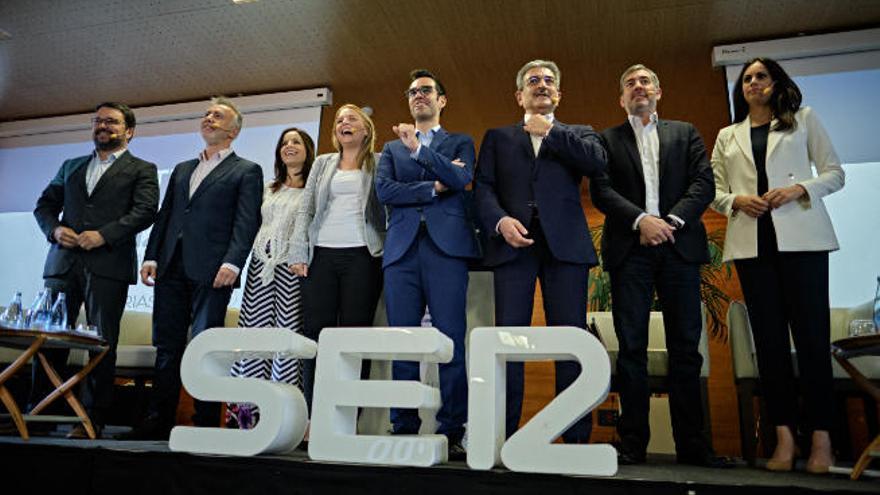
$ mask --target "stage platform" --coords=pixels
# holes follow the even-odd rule
[[[475,472],[460,461],[429,468],[369,466],[310,461],[305,452],[296,451],[288,455],[246,458],[184,454],[170,451],[166,442],[141,442],[106,440],[66,440],[61,431],[48,436],[36,436],[27,441],[11,435],[0,436],[0,485],[5,493],[51,493],[60,495],[101,494],[125,495],[143,493],[155,495],[186,494],[235,494],[259,493],[263,495],[298,494],[351,494],[462,495],[476,493],[547,495],[575,495],[625,494],[629,495],[702,494],[880,493],[880,480],[868,478],[854,482],[842,475],[817,476],[804,473],[771,473],[743,465],[734,469],[718,470],[676,465],[671,457],[650,456],[647,464],[639,466],[621,466],[616,477],[606,478],[517,473],[502,469]]]

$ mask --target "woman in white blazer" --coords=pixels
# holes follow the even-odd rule
[[[717,192],[712,207],[728,217],[723,260],[734,260],[746,302],[755,343],[761,383],[770,421],[776,426],[777,446],[766,468],[775,471],[791,471],[797,448],[793,432],[798,424],[798,388],[790,358],[789,328],[797,350],[798,368],[805,392],[801,424],[811,436],[811,453],[805,468],[813,473],[825,473],[833,462],[829,433],[832,422],[832,372],[829,352],[830,318],[828,287],[828,254],[839,246],[822,198],[844,187],[844,173],[828,136],[812,109],[801,106],[802,97],[799,88],[775,61],[763,57],[746,63],[732,91],[735,123],[719,131],[712,157]]]
[[[294,231],[291,238],[290,263],[294,272],[303,279],[304,336],[317,340],[322,328],[340,326],[351,327],[372,326],[375,311],[382,287],[381,259],[386,228],[384,209],[377,199],[374,178],[379,155],[375,152],[375,127],[370,118],[356,105],[346,104],[338,110],[335,117],[332,142],[337,152],[319,156],[313,164],[296,217]],[[315,360],[303,360],[303,386],[307,403],[310,408],[314,382]]]

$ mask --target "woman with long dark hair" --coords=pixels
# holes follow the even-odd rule
[[[798,87],[775,60],[759,57],[746,63],[732,91],[735,124],[720,130],[712,157],[717,192],[712,207],[729,218],[723,260],[734,260],[743,292],[754,339],[763,394],[777,438],[775,451],[765,467],[773,471],[791,471],[797,450],[794,433],[799,423],[812,442],[806,469],[814,473],[825,473],[833,462],[829,432],[832,422],[832,371],[829,351],[830,325],[828,274],[828,252],[838,249],[838,243],[822,198],[844,187],[844,173],[827,133],[810,107],[801,107],[802,96]],[[802,417],[798,418],[798,387],[791,360],[789,330],[797,352],[797,366],[804,392]]]
[[[261,211],[262,223],[256,237],[245,284],[239,322],[239,327],[279,327],[301,332],[303,324],[300,281],[288,263],[295,218],[315,155],[315,147],[312,138],[302,129],[291,127],[281,132],[275,149],[274,180],[265,186]],[[299,359],[278,358],[272,359],[246,359],[236,362],[232,371],[233,376],[260,378],[301,386]],[[228,404],[226,419],[227,427],[252,428],[258,419],[259,413],[254,403]]]

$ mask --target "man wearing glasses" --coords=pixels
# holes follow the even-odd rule
[[[580,185],[584,176],[593,177],[605,170],[606,154],[599,137],[589,126],[564,124],[555,119],[554,112],[561,98],[559,69],[553,61],[535,60],[523,65],[516,77],[516,100],[525,112],[524,120],[511,126],[488,130],[483,139],[478,162],[476,182],[476,205],[483,229],[490,233],[484,263],[494,270],[495,316],[497,326],[530,326],[536,281],[540,279],[547,325],[556,326],[564,325],[585,328],[588,270],[598,262],[580,200]],[[523,363],[507,363],[506,433],[508,437],[516,431],[520,419],[523,394]],[[566,443],[587,443],[591,432],[591,416],[586,415],[562,435]],[[573,382],[579,373],[578,363],[556,362],[556,388],[557,394]]]
[[[400,139],[385,144],[378,167],[376,188],[379,200],[390,208],[389,224],[383,258],[385,299],[389,324],[396,326],[419,326],[427,305],[434,326],[454,342],[453,360],[439,365],[442,405],[437,414],[438,433],[446,435],[449,441],[449,460],[463,460],[466,454],[461,444],[467,414],[467,383],[464,348],[466,329],[466,300],[468,281],[468,259],[479,257],[472,227],[466,217],[465,189],[472,180],[475,155],[473,140],[468,135],[449,133],[440,126],[440,115],[447,103],[446,92],[441,82],[428,70],[415,70],[410,75],[411,83],[405,94],[415,124],[402,123],[392,128]],[[392,409],[391,416],[394,434],[417,434],[421,421],[415,409]],[[395,380],[419,380],[419,363],[394,361],[393,374]]]
[[[37,222],[51,244],[43,274],[47,288],[66,293],[68,322],[75,323],[81,305],[85,303],[87,322],[95,326],[109,345],[110,351],[88,376],[82,391],[82,400],[99,438],[111,404],[120,321],[126,302],[129,285],[136,283],[137,264],[136,234],[152,224],[157,210],[159,194],[156,165],[132,156],[127,149],[128,142],[133,138],[136,122],[134,114],[126,104],[107,102],[98,105],[92,122],[95,151],[90,155],[67,160],[39,198],[34,212]],[[48,391],[48,380],[40,366],[33,366],[32,407]],[[69,350],[44,350],[54,365],[64,366]],[[86,430],[79,424],[68,436],[72,438],[86,438]]]

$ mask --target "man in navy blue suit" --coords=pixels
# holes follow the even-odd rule
[[[606,164],[606,154],[598,134],[588,126],[564,124],[555,119],[554,112],[561,98],[560,86],[561,72],[552,61],[535,60],[523,65],[516,77],[516,100],[525,112],[524,120],[511,126],[488,130],[482,141],[477,170],[476,185],[477,210],[484,230],[490,233],[484,263],[494,269],[495,317],[497,326],[530,326],[536,279],[541,281],[546,323],[551,326],[572,326],[585,328],[588,273],[590,267],[598,264],[580,199],[580,185],[584,176],[593,177],[602,172]],[[509,437],[518,428],[521,412],[523,388],[523,363],[508,363],[507,376],[506,430]],[[556,362],[556,389],[558,394],[574,381],[580,370],[576,362]],[[587,443],[591,432],[591,416],[586,415],[562,435],[566,443]]]
[[[466,298],[468,282],[468,259],[478,257],[476,240],[466,213],[465,188],[471,182],[475,156],[473,140],[469,136],[447,132],[440,125],[440,115],[448,100],[442,82],[425,69],[411,72],[411,83],[405,94],[415,124],[401,123],[393,128],[400,139],[385,144],[377,171],[376,188],[379,200],[391,209],[383,259],[385,298],[389,324],[396,326],[419,326],[427,305],[433,324],[454,342],[453,360],[439,365],[442,405],[437,414],[438,432],[448,437],[450,459],[464,458],[461,442],[467,415],[467,381],[464,354],[466,327]],[[418,434],[420,420],[415,409],[393,409],[391,415],[395,434]],[[414,362],[394,361],[393,374],[395,380],[419,380],[419,364]]]
[[[257,164],[237,156],[230,146],[241,130],[242,120],[240,112],[229,99],[214,98],[201,121],[200,131],[206,146],[198,158],[178,164],[173,171],[155,224],[150,235],[140,275],[146,285],[155,285],[153,317],[153,342],[157,349],[153,388],[148,417],[126,438],[135,439],[166,439],[174,423],[180,388],[180,365],[190,327],[193,338],[205,329],[224,326],[225,315],[233,287],[240,284],[240,275],[259,227],[263,184],[262,168]],[[220,426],[220,405],[196,400],[193,420],[196,426]]]

